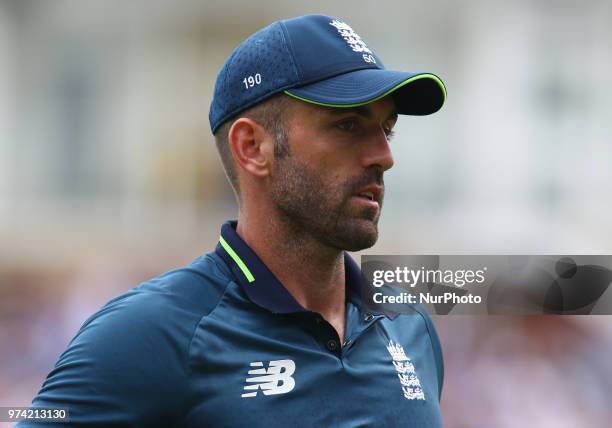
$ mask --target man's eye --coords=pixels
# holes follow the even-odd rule
[[[351,131],[355,129],[356,127],[356,122],[353,120],[346,120],[341,122],[337,125],[341,130],[346,131]]]
[[[387,140],[391,140],[394,135],[394,131],[393,130],[389,128],[385,128],[384,131],[386,135],[387,139]]]

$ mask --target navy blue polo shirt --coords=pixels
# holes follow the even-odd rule
[[[303,308],[235,231],[236,221],[223,224],[219,243],[214,251],[198,258],[186,267],[166,273],[143,284],[112,300],[86,321],[50,373],[33,403],[34,407],[67,408],[70,416],[70,424],[53,423],[48,426],[109,427],[241,427],[247,426],[362,427],[442,427],[439,403],[443,377],[442,357],[438,338],[430,318],[419,308],[414,307],[414,313],[395,316],[368,312],[360,303],[361,272],[356,263],[345,253],[346,287],[346,313],[345,342],[341,344],[333,327],[318,314]],[[23,421],[18,427],[31,426]]]

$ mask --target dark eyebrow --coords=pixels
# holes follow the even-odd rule
[[[368,119],[372,118],[372,111],[370,107],[366,105],[362,105],[364,106],[359,106],[347,108],[335,108],[329,107],[328,110],[331,114],[338,115],[349,113],[353,113]],[[397,121],[398,117],[398,114],[395,108],[394,108],[389,115],[386,120],[390,120]]]

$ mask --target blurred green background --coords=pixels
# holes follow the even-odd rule
[[[449,100],[440,112],[429,117],[400,117],[392,147],[396,165],[386,176],[387,192],[379,242],[367,254],[612,254],[611,192],[612,164],[612,4],[608,1],[499,0],[335,2],[259,1],[155,0],[0,0],[0,406],[28,405],[60,354],[84,320],[110,298],[159,273],[184,264],[214,247],[222,221],[236,217],[237,207],[218,160],[207,118],[215,76],[232,49],[251,33],[273,21],[307,13],[326,13],[347,21],[391,69],[434,72],[446,82]],[[447,427],[574,427],[607,425],[612,417],[608,395],[612,390],[612,317],[436,317],[447,362],[442,406]]]

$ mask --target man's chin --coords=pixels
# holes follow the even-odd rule
[[[372,247],[376,242],[378,238],[378,231],[377,220],[370,220],[362,219],[360,220],[352,220],[349,224],[341,225],[334,236],[335,246],[340,249],[347,251],[358,251]]]

